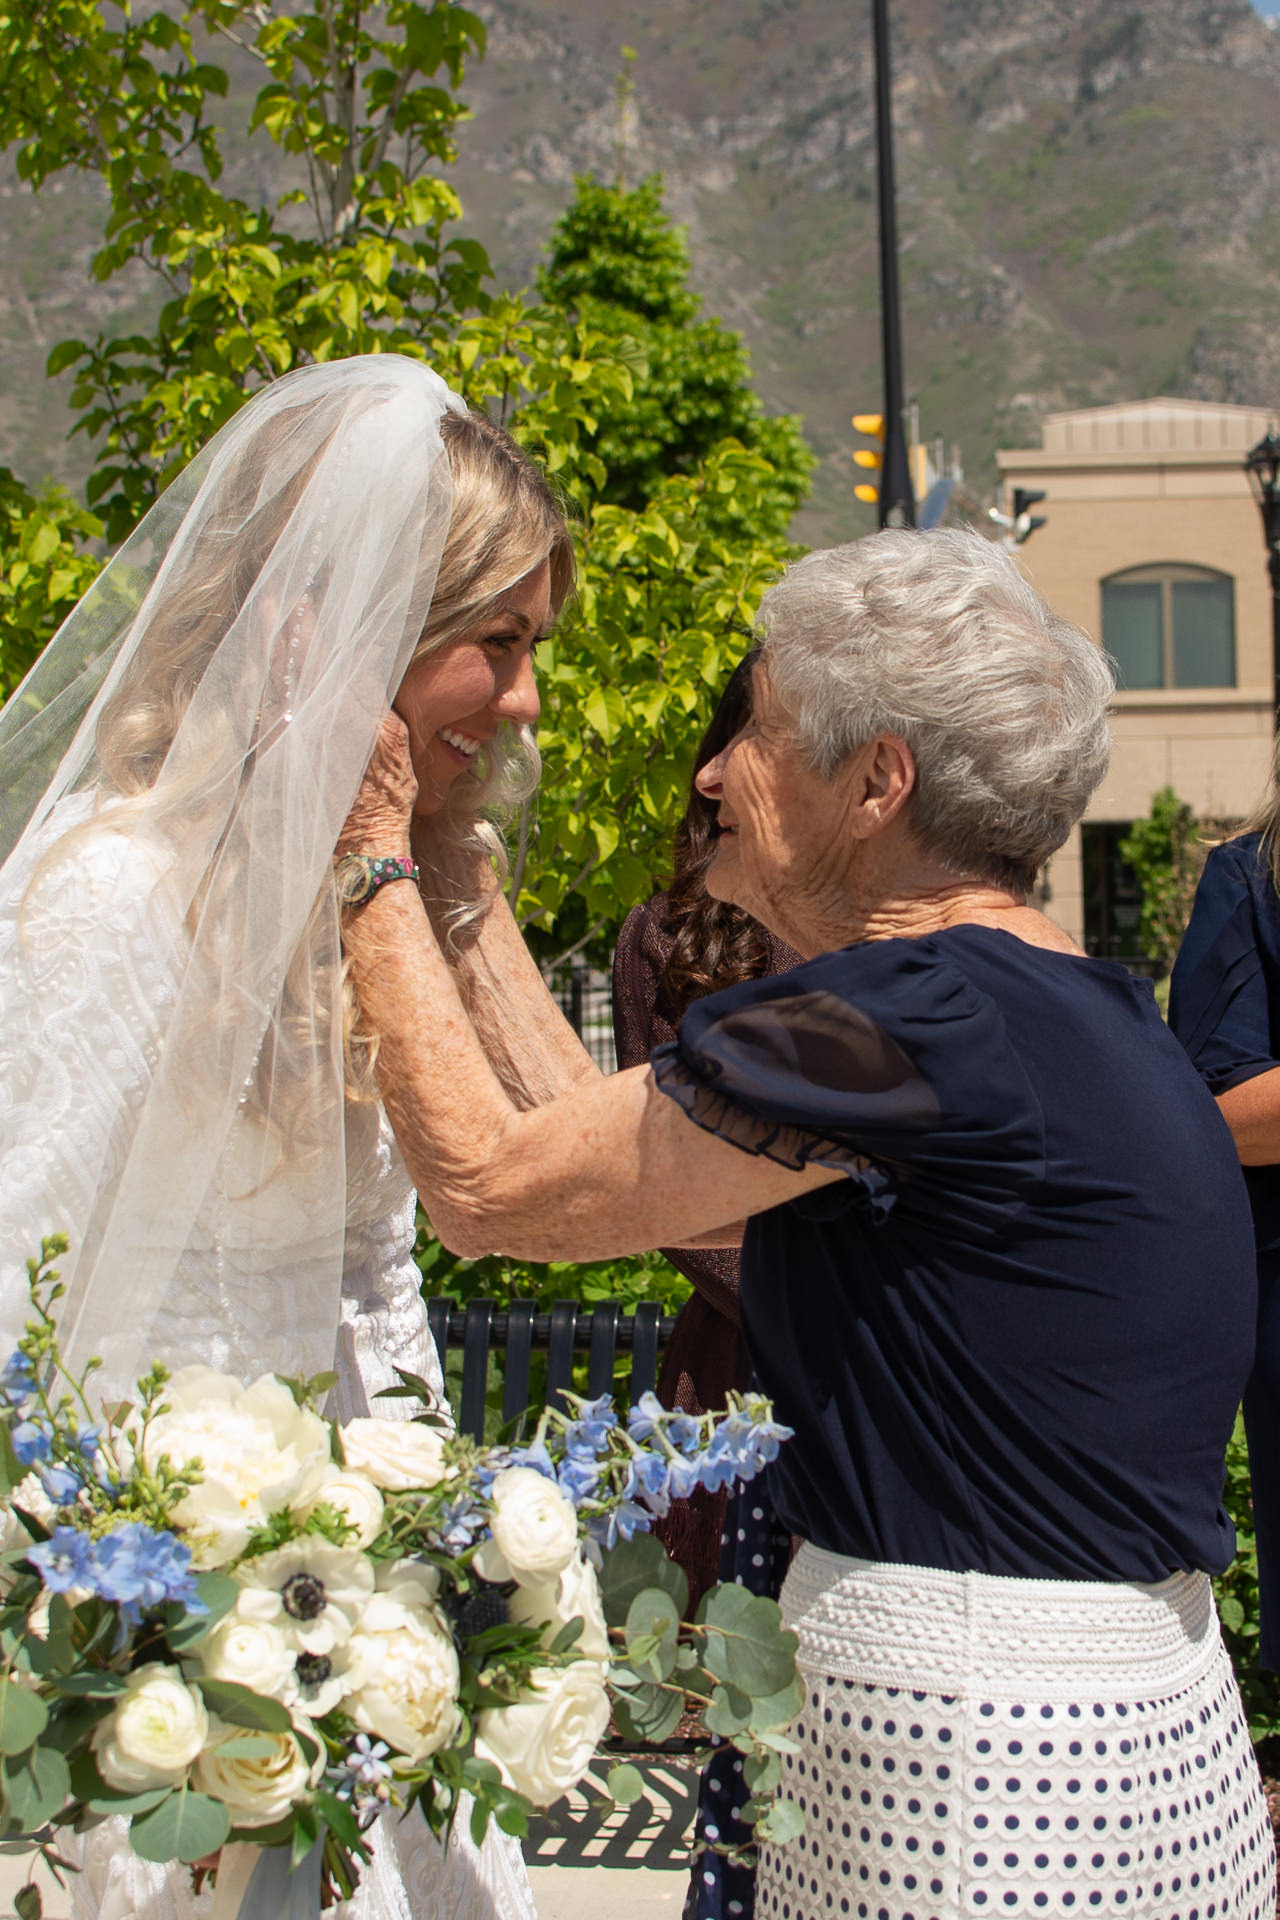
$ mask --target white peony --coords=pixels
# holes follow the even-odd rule
[[[458,1471],[444,1462],[444,1447],[449,1436],[438,1429],[415,1422],[362,1418],[349,1422],[339,1430],[346,1466],[363,1474],[378,1487],[389,1492],[433,1487]]]
[[[317,1536],[304,1536],[288,1546],[250,1558],[236,1570],[241,1589],[235,1608],[240,1617],[270,1624],[281,1633],[294,1655],[328,1656],[347,1643],[374,1590],[374,1565],[357,1548],[337,1547]]]
[[[564,1668],[537,1668],[531,1678],[536,1691],[525,1695],[511,1706],[486,1710],[479,1715],[474,1751],[497,1765],[506,1783],[537,1806],[546,1807],[569,1791],[582,1778],[609,1724],[610,1706],[601,1663],[584,1658]]]
[[[378,1736],[416,1762],[449,1744],[461,1725],[457,1701],[460,1673],[453,1641],[432,1603],[439,1582],[432,1568],[400,1561],[380,1568],[377,1588],[348,1647],[349,1677],[354,1685],[343,1706],[361,1730]]]
[[[269,1827],[285,1817],[319,1779],[324,1767],[324,1743],[314,1743],[320,1748],[315,1760],[309,1760],[294,1732],[252,1733],[250,1751],[236,1752],[237,1746],[247,1747],[246,1730],[220,1721],[212,1717],[209,1738],[194,1765],[192,1777],[197,1789],[225,1805],[236,1828]],[[260,1750],[265,1742],[271,1742],[268,1752]]]
[[[180,1785],[208,1737],[209,1717],[198,1689],[186,1683],[178,1667],[156,1662],[144,1665],[127,1675],[126,1690],[111,1716],[96,1725],[91,1739],[99,1773],[108,1787],[123,1792],[141,1792],[155,1787]]]
[[[315,1412],[297,1406],[289,1389],[272,1375],[264,1375],[248,1387],[206,1366],[181,1368],[164,1387],[163,1403],[167,1410],[148,1422],[143,1443],[144,1461],[153,1471],[163,1456],[176,1468],[199,1461],[202,1478],[174,1512],[197,1567],[221,1566],[242,1551],[253,1531],[279,1510],[290,1506],[308,1481],[317,1477],[330,1458],[329,1427]]]
[[[596,1573],[579,1552],[556,1579],[540,1586],[517,1586],[508,1603],[512,1619],[524,1625],[547,1625],[545,1640],[548,1645],[569,1621],[580,1617],[583,1623],[581,1634],[571,1645],[574,1656],[608,1663],[610,1653],[607,1628]]]
[[[559,1575],[579,1552],[577,1516],[571,1502],[555,1483],[531,1468],[510,1467],[496,1474],[492,1489],[495,1510],[490,1523],[491,1537],[483,1543],[473,1563],[482,1577],[495,1583],[514,1578],[521,1586],[542,1587]]]
[[[318,1506],[326,1505],[335,1510],[353,1531],[355,1537],[352,1543],[361,1548],[369,1547],[383,1528],[384,1502],[376,1485],[366,1474],[351,1468],[342,1469],[331,1463],[324,1470],[317,1483],[307,1488],[301,1505],[295,1509],[299,1520],[307,1520]]]

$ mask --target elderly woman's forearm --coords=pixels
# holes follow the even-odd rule
[[[1218,1107],[1231,1130],[1243,1166],[1260,1166],[1280,1163],[1280,1066],[1260,1074],[1217,1096]]]
[[[354,914],[345,936],[366,1021],[381,1037],[377,1072],[392,1125],[434,1228],[448,1247],[468,1257],[496,1251],[531,1259],[601,1259],[703,1235],[842,1176],[820,1168],[799,1172],[744,1153],[697,1128],[659,1092],[647,1067],[584,1082],[567,1094],[530,1112],[517,1110],[481,1050],[419,901],[411,888],[390,886]]]

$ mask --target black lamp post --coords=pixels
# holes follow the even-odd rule
[[[1273,725],[1280,727],[1280,435],[1273,428],[1245,457],[1244,466],[1262,515],[1272,597],[1273,718]]]
[[[892,134],[891,72],[887,0],[871,0],[875,70],[882,360],[884,391],[883,416],[883,466],[879,491],[879,526],[915,527],[916,515],[903,422],[903,379],[898,280],[898,260]]]

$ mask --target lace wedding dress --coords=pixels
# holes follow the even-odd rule
[[[163,864],[139,839],[115,832],[76,834],[93,812],[88,796],[64,800],[31,850],[37,879],[15,911],[0,912],[0,1003],[11,1017],[0,1032],[0,1078],[27,1095],[0,1115],[0,1256],[7,1290],[17,1289],[32,1235],[58,1227],[83,1238],[116,1179],[123,1119],[143,1101],[178,986],[174,968],[157,965],[157,955],[180,953],[183,938],[166,903]],[[346,1157],[346,1222],[332,1413],[337,1417],[411,1418],[415,1403],[374,1398],[401,1367],[444,1389],[413,1262],[415,1196],[383,1113],[369,1106],[350,1109]],[[226,1364],[228,1316],[250,1323],[263,1292],[264,1246],[278,1293],[309,1254],[303,1224],[314,1201],[304,1169],[289,1166],[248,1194],[236,1163],[246,1149],[234,1132],[182,1261],[181,1315],[161,1309],[150,1326],[148,1358]],[[331,1910],[335,1920],[537,1920],[518,1842],[492,1827],[477,1849],[463,1816],[444,1850],[416,1811],[383,1815],[372,1833],[373,1856],[354,1899]],[[86,1835],[70,1888],[74,1920],[209,1920],[215,1894],[195,1895],[187,1868],[146,1863],[130,1851],[122,1822],[111,1820]],[[36,1083],[24,1086],[22,1011],[38,1002],[42,1007],[41,1070]],[[57,1162],[56,1206],[49,1199],[50,1160]],[[267,1340],[261,1365],[279,1364]]]

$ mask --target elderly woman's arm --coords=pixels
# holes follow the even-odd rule
[[[584,1081],[543,1107],[522,1112],[508,1095],[481,1048],[414,888],[393,884],[349,916],[345,938],[366,1023],[382,1037],[377,1069],[392,1126],[436,1232],[450,1249],[470,1258],[495,1250],[528,1259],[593,1260],[685,1241],[844,1177],[835,1170],[810,1166],[798,1172],[745,1152],[697,1128],[657,1087],[648,1067]],[[512,1018],[524,1018],[526,976],[512,989]]]
[[[1218,1106],[1232,1133],[1243,1166],[1262,1166],[1280,1163],[1280,1068],[1274,1068],[1247,1080],[1216,1097]]]
[[[600,1077],[600,1070],[547,990],[486,857],[420,846],[415,850],[426,856],[424,864],[435,883],[427,888],[441,897],[427,900],[433,929],[444,948],[467,1013],[497,1079],[516,1107],[522,1110],[542,1105],[574,1086]],[[450,930],[446,901],[486,899],[484,914]]]

